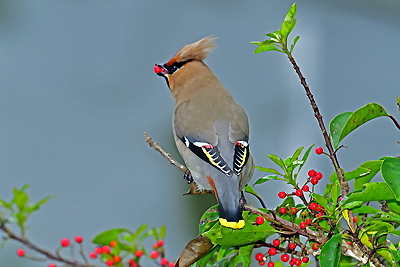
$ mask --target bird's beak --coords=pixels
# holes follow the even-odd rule
[[[165,76],[169,74],[167,70],[161,65],[155,64],[154,70],[157,75],[165,77]]]

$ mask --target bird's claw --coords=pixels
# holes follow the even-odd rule
[[[190,171],[188,169],[185,173],[183,178],[187,181],[188,184],[194,183],[192,182],[194,181]]]

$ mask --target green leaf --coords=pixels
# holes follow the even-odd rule
[[[353,209],[352,210],[353,213],[366,214],[375,214],[381,212],[381,211],[377,209],[370,206],[363,205],[359,207],[357,207]]]
[[[275,46],[271,44],[267,45],[264,45],[260,46],[256,49],[254,53],[257,54],[262,53],[260,52],[271,51],[276,51],[283,52],[282,50]]]
[[[0,200],[0,204],[6,208],[7,209],[12,210],[12,205],[1,199]]]
[[[342,128],[337,128],[341,130],[338,138],[332,138],[335,150],[337,148],[340,141],[350,133],[357,128],[363,124],[375,118],[383,116],[389,116],[382,106],[376,103],[370,103],[352,113]],[[331,129],[331,136],[333,137]],[[337,132],[334,134],[337,135]]]
[[[393,193],[397,201],[400,201],[400,158],[389,158],[384,160],[381,166],[381,170],[382,176],[386,183],[389,187]]]
[[[33,211],[37,210],[44,204],[49,200],[52,198],[56,198],[55,197],[54,195],[51,195],[47,197],[32,205],[29,205],[26,210],[26,211],[28,214],[33,212]]]
[[[14,199],[19,211],[21,212],[25,210],[26,205],[28,201],[28,197],[26,193],[24,192],[19,191],[18,189],[14,188]]]
[[[92,241],[92,243],[100,245],[109,245],[111,241],[117,241],[121,233],[126,233],[133,234],[130,230],[123,228],[114,228],[116,229],[111,229],[103,232],[97,235]]]
[[[284,170],[285,170],[285,165],[282,159],[279,157],[275,155],[269,154],[271,155],[267,155],[267,157],[271,158],[270,159]]]
[[[262,199],[255,191],[251,186],[247,184],[245,188],[245,192],[252,194],[257,197],[257,198]]]
[[[151,230],[151,232],[156,241],[160,240],[159,239],[158,234],[156,228],[153,227]]]
[[[284,175],[280,173],[276,170],[272,168],[266,168],[258,166],[255,166],[255,168],[259,170],[259,171],[271,173],[283,176]]]
[[[330,123],[329,130],[332,141],[336,149],[339,142],[339,138],[345,124],[349,118],[351,116],[352,112],[347,112],[337,115]]]
[[[325,198],[322,196],[316,193],[311,193],[311,195],[315,200],[316,202],[320,204],[323,208],[328,209],[328,204],[326,198]]]
[[[300,37],[301,36],[296,36],[294,40],[292,46],[291,44],[290,53],[292,53],[295,46]]]
[[[282,23],[281,30],[282,31],[280,31],[283,37],[286,39],[290,32],[291,24],[291,22],[289,21],[285,21]]]
[[[354,208],[359,207],[361,206],[363,202],[361,201],[352,201],[354,202],[349,202],[341,206],[342,209],[348,209],[352,210]]]
[[[254,243],[260,240],[264,240],[268,237],[276,233],[276,230],[266,221],[261,225],[253,224],[258,216],[258,215],[247,212],[249,211],[244,211],[243,216],[245,223],[245,227],[241,229],[235,230],[225,227],[221,227],[220,231],[221,235],[216,238],[215,242],[220,245],[225,246],[241,246]],[[213,239],[209,237],[211,240]]]
[[[269,175],[258,179],[253,185],[253,186],[259,184],[261,184],[270,180],[283,180],[283,178],[280,178],[275,175]]]
[[[297,5],[298,4],[294,3],[289,10],[285,17],[284,21],[293,21],[293,18],[294,20],[296,13]]]
[[[275,44],[279,44],[280,43],[273,39],[267,39],[267,40],[259,42],[260,41],[254,41],[249,43],[260,46],[265,45]]]
[[[270,37],[270,38],[278,43],[279,43],[279,40],[282,36],[281,32],[279,31],[281,30],[278,30],[273,33],[267,33],[266,36]]]
[[[217,245],[216,245],[203,256],[196,264],[197,266],[202,267],[206,267],[207,264],[210,263],[210,260],[215,253],[221,246]]]
[[[134,234],[130,235],[130,240],[128,241],[132,242],[147,228],[147,224],[144,224],[142,225],[138,228]]]
[[[364,184],[370,182],[372,179],[380,170],[383,160],[376,160],[374,161],[368,161],[361,164],[359,168],[368,169],[369,171],[369,173],[365,175],[361,176],[355,178],[354,185],[354,189],[357,190],[362,190]]]
[[[218,222],[219,216],[219,205],[217,204],[208,209],[202,216],[200,220],[199,227],[199,233],[200,235],[207,231],[209,231],[214,225],[214,224]]]
[[[333,184],[331,189],[331,193],[332,201],[336,204],[338,200],[340,193],[340,183],[337,179]]]
[[[164,239],[166,231],[166,229],[165,225],[162,225],[160,229],[160,238],[163,239]]]
[[[333,236],[324,244],[324,245],[321,250],[321,253],[319,257],[320,262],[321,266],[328,267],[335,267],[339,266],[340,257],[341,257],[342,238],[342,234],[338,234]]]
[[[297,149],[296,150],[293,155],[290,162],[291,164],[295,163],[293,162],[296,161],[301,153],[304,147],[300,147]]]
[[[389,200],[393,200],[395,199],[391,191],[388,186],[385,182],[373,182],[363,185],[365,186],[365,190],[360,192],[360,191],[350,193],[347,199],[343,201],[342,201],[341,205],[342,207],[345,203],[349,203],[355,201],[369,202],[372,201]]]

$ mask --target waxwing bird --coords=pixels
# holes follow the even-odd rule
[[[218,201],[220,210],[219,219],[221,225],[236,229],[243,228],[245,223],[242,216],[243,204],[243,190],[251,178],[254,170],[254,165],[249,149],[249,125],[246,113],[234,100],[230,93],[220,82],[209,68],[203,61],[211,50],[215,47],[214,38],[206,37],[194,43],[186,45],[179,50],[168,62],[162,65],[156,65],[154,69],[158,75],[164,77],[176,103],[173,115],[173,128],[175,143],[190,172],[185,176],[189,181],[193,179],[200,191],[207,190],[213,190]]]

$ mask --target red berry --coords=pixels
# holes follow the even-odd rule
[[[96,258],[96,253],[94,252],[90,252],[89,255],[89,257],[93,259]]]
[[[312,247],[314,250],[318,250],[319,248],[319,244],[318,243],[314,243],[312,246]]]
[[[108,259],[107,259],[105,263],[106,263],[107,266],[113,266],[114,264],[112,260]]]
[[[103,253],[108,254],[109,254],[111,250],[110,251],[110,247],[106,246],[104,246],[102,247]]]
[[[311,179],[311,183],[315,185],[317,184],[319,180],[317,179],[319,178],[314,177],[312,178]]]
[[[168,267],[175,267],[175,263],[171,262],[168,264]]]
[[[343,198],[344,197],[339,197],[338,200],[338,202],[341,202]]]
[[[289,255],[287,254],[283,254],[281,255],[281,259],[284,263],[285,262],[289,261]]]
[[[319,181],[322,177],[322,174],[319,172],[317,172],[315,176]]]
[[[82,236],[79,236],[79,235],[75,237],[75,241],[78,243],[81,243],[83,240]]]
[[[279,246],[280,245],[280,241],[278,239],[274,239],[273,242],[274,247],[275,246]]]
[[[299,224],[301,229],[305,229],[306,228],[306,224],[303,220],[303,222],[299,222],[301,223]]]
[[[314,177],[316,175],[316,171],[312,169],[311,170],[310,169],[308,173],[309,177]]]
[[[307,257],[303,257],[302,260],[303,263],[307,263],[309,260],[309,258]]]
[[[55,267],[57,266],[53,263],[51,263],[47,266],[50,267]]]
[[[322,147],[317,147],[315,151],[317,155],[318,153],[318,155],[322,154],[323,150]]]
[[[295,265],[298,266],[300,266],[302,264],[301,260],[297,259],[295,261]]]
[[[350,242],[352,241],[350,241],[345,242],[349,245],[353,244]]]
[[[128,262],[130,265],[130,267],[137,267],[137,263],[136,262],[134,259],[130,259]]]
[[[289,245],[289,249],[294,250],[296,248],[296,244],[294,243],[290,243]]]
[[[262,266],[265,265],[265,261],[260,261],[259,264],[260,265]]]
[[[158,251],[153,251],[150,253],[150,257],[154,259],[158,258],[159,254]]]
[[[255,257],[257,261],[262,261],[264,259],[264,255],[261,253],[257,253]]]
[[[268,253],[272,256],[276,255],[277,251],[275,248],[271,247],[268,252],[270,252]]]
[[[165,266],[166,264],[167,266],[168,260],[165,258],[161,258],[161,262],[160,260],[161,265]]]
[[[309,219],[305,219],[307,220],[305,221],[307,225],[311,225],[312,221],[312,219],[311,218],[307,218]]]
[[[164,241],[163,240],[159,240],[157,243],[158,247],[162,247],[164,245]]]
[[[95,247],[95,252],[98,254],[102,254],[103,253],[103,249],[101,247],[97,247],[96,249]]]
[[[296,207],[292,207],[290,210],[290,211],[292,214],[296,214],[297,212],[297,208]]]
[[[295,196],[301,197],[303,195],[303,191],[301,189],[297,189],[299,190],[296,190],[295,194],[297,195]]]
[[[358,221],[357,216],[354,216],[353,220],[356,224],[357,223],[357,219]]]
[[[264,223],[264,218],[262,216],[258,216],[256,219],[256,224],[261,225]]]
[[[320,220],[324,219],[322,218],[323,214],[321,213],[319,213],[315,216]]]
[[[110,244],[111,247],[114,248],[116,244],[116,241],[111,241]]]
[[[141,250],[137,250],[135,253],[137,257],[139,257],[143,256],[143,251]]]
[[[62,240],[61,238],[61,245],[65,247],[69,246],[69,242],[70,243],[68,239],[67,238],[63,238]]]
[[[286,208],[285,207],[281,207],[280,209],[280,213],[285,214],[286,212]]]
[[[154,68],[155,73],[157,73],[157,74],[161,72],[162,68],[160,67],[156,64]]]
[[[303,191],[305,192],[309,191],[309,186],[308,185],[304,185],[302,188]]]
[[[269,262],[267,266],[270,267],[274,267],[275,263],[274,265],[274,262]]]
[[[292,267],[294,264],[295,264],[294,259],[295,261],[294,257],[289,263]]]
[[[25,255],[25,251],[22,249],[18,249],[17,251],[17,255],[21,257],[23,257]]]
[[[316,210],[317,208],[317,204],[313,202],[313,204],[312,202],[309,206],[311,210]]]
[[[282,199],[286,197],[286,193],[283,191],[282,191],[278,193],[278,197]]]
[[[117,263],[121,261],[121,257],[118,255],[114,256],[113,255],[113,259],[114,263]]]

